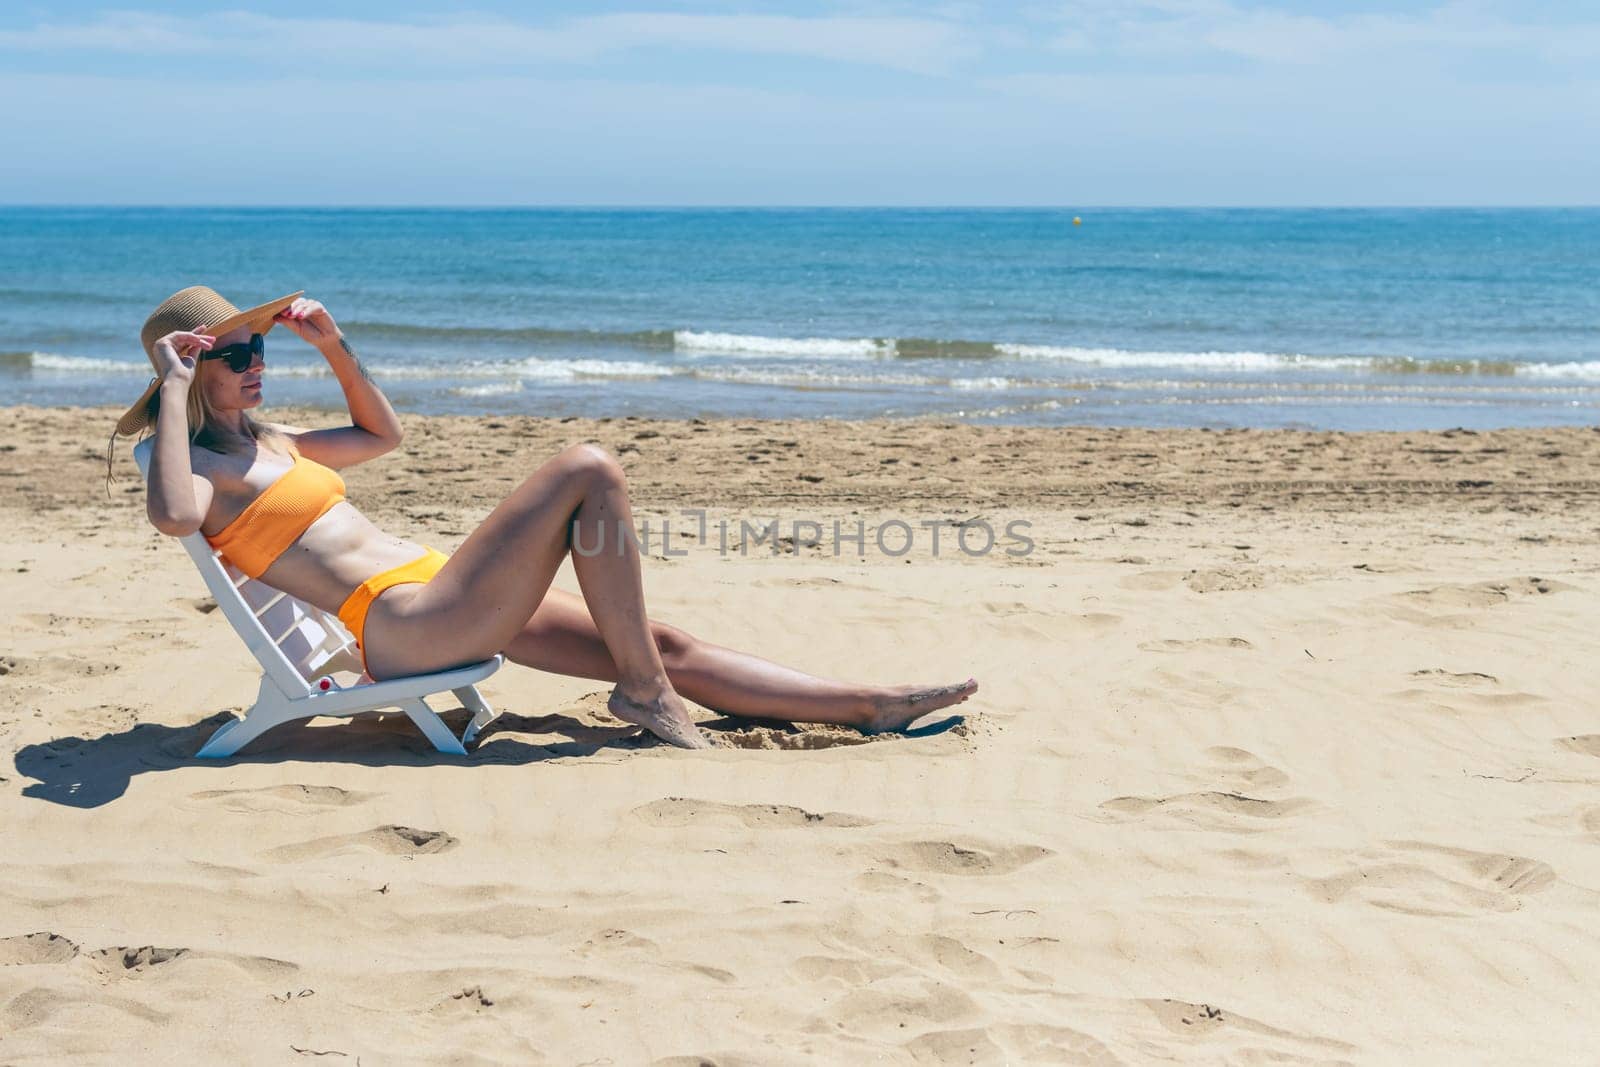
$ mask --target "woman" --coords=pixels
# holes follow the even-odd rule
[[[242,312],[207,287],[191,287],[166,300],[148,319],[140,337],[158,375],[118,425],[118,434],[135,434],[155,423],[147,511],[157,530],[178,537],[201,531],[231,563],[267,584],[338,615],[359,642],[369,674],[378,679],[430,672],[502,653],[515,662],[543,670],[615,682],[608,710],[682,748],[710,747],[679,694],[722,713],[761,718],[851,725],[868,732],[902,729],[916,718],[968,699],[976,681],[938,687],[873,687],[828,681],[709,643],[646,616],[637,545],[615,532],[633,529],[627,486],[618,462],[595,445],[571,446],[537,469],[488,516],[451,557],[384,533],[344,499],[344,483],[335,472],[395,449],[402,437],[398,418],[323,306],[296,293]],[[265,334],[280,322],[323,354],[344,392],[352,425],[315,431],[255,421],[248,412],[261,403]],[[571,554],[582,598],[549,587],[575,540],[582,550]]]

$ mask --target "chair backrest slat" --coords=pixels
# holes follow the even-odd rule
[[[289,696],[310,692],[312,680],[341,669],[361,673],[360,659],[351,636],[334,616],[247,575],[226,564],[199,532],[180,538],[220,609],[275,685]],[[145,439],[134,448],[134,455],[142,474],[148,478],[153,439]]]
[[[253,614],[259,619],[279,603],[284,595],[280,592],[264,604],[253,609]]]

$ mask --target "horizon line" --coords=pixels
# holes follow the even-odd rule
[[[1600,201],[1564,203],[1211,203],[1049,204],[1045,203],[989,204],[936,203],[919,204],[697,203],[625,203],[579,202],[462,204],[421,202],[384,204],[328,203],[209,203],[0,201],[0,209],[280,210],[334,210],[533,211],[546,210],[677,211],[792,211],[796,210],[879,211],[997,211],[1020,210],[1051,211],[1222,210],[1579,210],[1600,208]]]

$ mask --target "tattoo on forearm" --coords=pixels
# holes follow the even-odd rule
[[[351,360],[362,377],[368,381],[372,381],[371,374],[362,363],[346,339],[342,335],[338,340],[339,346]]]

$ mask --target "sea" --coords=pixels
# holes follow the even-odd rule
[[[1584,425],[1600,421],[1600,209],[647,209],[37,208],[0,208],[0,402],[54,405],[132,402],[150,376],[138,329],[154,305],[185,285],[208,284],[243,308],[301,288],[326,305],[398,409],[428,413],[835,419],[886,418],[1009,424],[1288,428],[1362,430]],[[318,353],[284,330],[267,339],[266,402],[341,407],[339,390]]]

